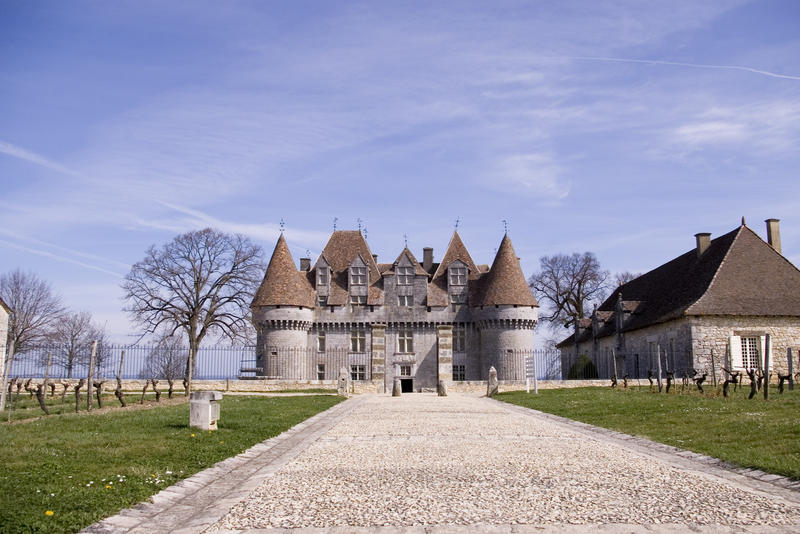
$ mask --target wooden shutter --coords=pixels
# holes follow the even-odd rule
[[[742,356],[742,349],[741,338],[738,336],[729,336],[729,351],[731,359],[731,364],[732,370],[740,370],[744,368]]]

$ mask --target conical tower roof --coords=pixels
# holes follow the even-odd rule
[[[274,306],[278,305],[299,306],[311,308],[315,306],[314,292],[307,279],[296,269],[295,264],[287,244],[283,235],[281,235],[275,247],[264,278],[256,294],[251,306]]]
[[[486,275],[479,301],[476,305],[481,306],[508,305],[538,306],[538,303],[534,297],[528,285],[521,268],[520,263],[509,237],[505,234],[490,270]]]

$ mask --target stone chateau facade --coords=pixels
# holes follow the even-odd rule
[[[618,376],[646,377],[650,369],[655,373],[660,355],[663,372],[674,371],[676,377],[691,375],[693,371],[707,374],[710,383],[714,374],[718,382],[725,379],[723,368],[735,371],[763,368],[765,356],[769,351],[770,369],[777,373],[788,374],[787,350],[794,349],[794,372],[799,371],[798,350],[800,346],[800,271],[782,255],[778,219],[766,220],[767,242],[746,225],[744,219],[739,227],[713,240],[708,233],[697,233],[694,249],[619,287],[591,316],[578,322],[574,334],[557,344],[562,354],[562,371],[565,377],[571,363],[581,356],[591,358],[601,378],[612,376],[615,356]]]
[[[343,366],[348,369],[354,381],[372,382],[379,392],[390,390],[396,376],[406,392],[435,388],[438,382],[485,380],[490,366],[497,368],[499,380],[525,380],[525,357],[533,348],[533,333],[538,317],[538,304],[528,286],[508,234],[503,237],[491,267],[476,264],[455,231],[441,261],[435,264],[432,249],[425,247],[421,264],[406,246],[392,263],[379,263],[360,231],[334,231],[314,265],[304,257],[297,268],[282,234],[276,244],[263,281],[252,303],[252,317],[258,333],[256,372],[260,376],[300,380],[334,380]]]

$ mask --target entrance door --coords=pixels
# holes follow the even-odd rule
[[[400,379],[401,387],[401,392],[404,393],[409,393],[413,392],[413,379],[409,378],[402,378],[404,379]]]

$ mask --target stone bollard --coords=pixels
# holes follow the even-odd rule
[[[196,391],[190,393],[190,426],[205,430],[216,430],[218,421],[220,416],[220,406],[219,402],[222,398],[222,393],[215,391]]]
[[[398,397],[402,396],[402,390],[400,381],[399,377],[395,377],[393,383],[392,392],[392,396],[394,397]]]
[[[350,379],[350,375],[346,367],[342,367],[339,372],[337,392],[339,396],[349,397],[350,391],[349,385]]]
[[[499,392],[499,387],[496,369],[492,365],[489,370],[489,375],[487,383],[487,396],[491,397],[495,395]]]
[[[446,383],[442,380],[439,380],[437,386],[437,393],[439,397],[447,396],[447,387]]]

